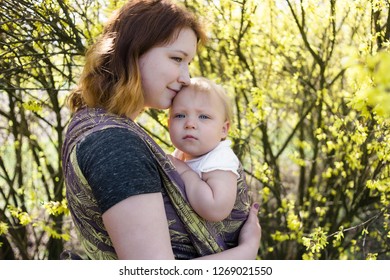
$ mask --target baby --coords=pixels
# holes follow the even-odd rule
[[[169,131],[172,143],[176,148],[171,159],[185,184],[185,189],[189,202],[194,210],[207,221],[213,224],[222,237],[230,247],[236,246],[239,230],[246,219],[250,206],[248,190],[239,160],[231,148],[231,141],[226,139],[229,131],[232,115],[230,101],[226,93],[222,87],[205,78],[191,78],[191,84],[180,91],[174,99],[169,114]]]

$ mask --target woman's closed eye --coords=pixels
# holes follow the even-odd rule
[[[171,57],[172,61],[173,59],[174,61],[179,63],[183,61],[184,60],[180,57]]]

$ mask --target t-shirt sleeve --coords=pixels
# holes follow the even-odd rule
[[[127,198],[134,195],[148,193],[161,192],[162,185],[156,161],[144,142],[135,133],[123,128],[111,128],[95,132],[85,138],[77,147],[77,161],[84,176],[90,186],[100,208],[103,213],[114,205]]]
[[[238,170],[239,166],[239,160],[233,151],[230,147],[220,147],[214,150],[208,154],[206,159],[203,161],[199,167],[200,172],[208,172],[216,170],[230,171],[234,173],[239,178]]]

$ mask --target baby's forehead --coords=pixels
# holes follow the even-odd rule
[[[192,108],[190,109],[195,109],[200,112],[201,111],[205,112],[206,111],[213,111],[216,113],[220,113],[224,115],[226,114],[223,102],[217,94],[209,92],[187,89],[182,89],[176,96],[173,101],[172,106],[175,110],[182,110]]]
[[[197,88],[194,88],[190,86],[191,87],[182,88],[180,92],[175,96],[174,101],[176,100],[177,101],[184,100],[188,101],[188,99],[193,101],[198,100],[196,101],[206,100],[211,103],[222,102],[219,99],[218,95],[211,91]]]

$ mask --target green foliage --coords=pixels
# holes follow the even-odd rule
[[[303,244],[306,248],[308,252],[303,255],[303,259],[311,259],[315,257],[319,257],[320,255],[319,253],[326,247],[328,243],[327,238],[327,233],[323,231],[320,227],[319,227],[314,230],[314,232],[310,234],[310,237],[303,237],[302,240]]]
[[[356,78],[359,82],[357,83],[360,88],[357,93],[357,95],[352,102],[354,108],[361,111],[365,116],[369,116],[371,111],[375,112],[377,115],[388,118],[390,117],[390,79],[388,74],[390,70],[390,54],[386,51],[382,51],[370,56],[359,62],[356,67]]]
[[[56,201],[51,201],[44,204],[44,207],[50,215],[58,216],[59,215],[66,214],[64,215],[69,215],[69,210],[67,207],[67,202],[65,199],[60,202]]]
[[[92,23],[101,14],[102,4],[88,1],[15,1],[3,0],[0,6],[0,101],[0,209],[1,237],[0,259],[57,259],[65,246],[73,247],[73,243],[66,243],[70,238],[69,214],[66,205],[60,158],[64,129],[69,118],[69,112],[64,106],[65,95],[74,85],[79,74],[86,47],[101,29],[101,25]]]
[[[234,101],[234,123],[230,136],[234,144],[233,148],[243,163],[254,199],[261,202],[260,217],[263,233],[258,259],[390,259],[390,134],[389,53],[390,23],[388,1],[365,0],[347,1],[322,0],[308,1],[271,0],[264,1],[250,0],[187,0],[181,2],[200,16],[206,25],[209,36],[209,43],[202,48],[191,67],[192,76],[206,76],[224,85]],[[60,153],[64,130],[70,114],[64,106],[65,95],[77,82],[86,49],[100,31],[106,16],[124,1],[16,1],[4,0],[0,8],[1,39],[0,52],[0,180],[0,258],[35,259],[56,259],[64,247],[79,250],[78,243],[72,236],[72,228],[66,204],[60,159]],[[149,110],[137,120],[168,153],[172,151],[166,127],[166,112]],[[14,255],[3,255],[10,247]]]
[[[31,111],[35,113],[39,113],[41,112],[43,107],[42,104],[41,104],[34,100],[30,100],[30,101],[23,103],[23,105],[22,105],[25,110],[27,110]]]
[[[185,1],[186,5],[203,15],[210,31],[210,42],[200,53],[193,74],[208,76],[225,85],[235,101],[235,124],[237,128],[232,135],[235,151],[243,162],[256,199],[261,201],[260,218],[264,232],[259,257],[266,259],[364,259],[377,253],[379,258],[389,258],[388,222],[383,215],[388,212],[389,194],[386,183],[389,177],[389,128],[385,112],[390,106],[386,98],[386,69],[390,64],[381,58],[367,60],[381,48],[385,48],[388,41],[386,29],[369,32],[372,22],[377,29],[386,27],[388,6],[384,2],[356,1],[352,2],[330,1],[242,1]],[[370,234],[360,235],[359,231],[369,220]],[[355,106],[360,100],[364,101],[366,112]],[[381,67],[374,65],[380,61]]]
[[[2,222],[0,222],[0,235],[5,234],[9,233],[8,232],[9,227],[6,223]]]

